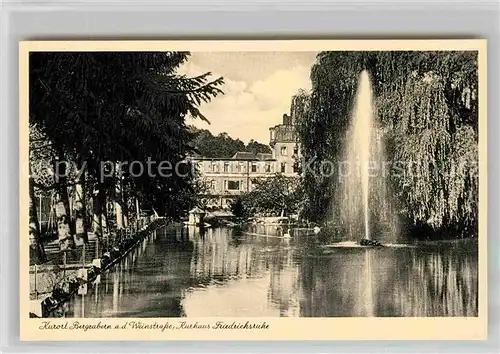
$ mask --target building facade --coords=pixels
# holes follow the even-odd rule
[[[231,203],[237,196],[252,190],[253,186],[253,180],[271,177],[278,173],[288,176],[295,176],[299,174],[298,165],[300,152],[295,125],[291,117],[285,114],[282,123],[270,128],[270,140],[271,154],[264,153],[238,152],[230,158],[217,158],[193,157],[192,161],[196,163],[198,173],[208,189],[207,193],[204,197],[207,207],[215,209],[229,209]]]
[[[276,171],[288,176],[293,176],[299,173],[300,147],[298,141],[298,135],[296,131],[296,126],[291,115],[283,114],[283,123],[270,128],[270,146],[272,150],[272,155],[276,162]]]

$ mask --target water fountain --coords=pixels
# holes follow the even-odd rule
[[[345,144],[344,158],[342,162],[343,168],[339,177],[341,209],[341,219],[350,240],[355,241],[364,246],[379,246],[380,242],[374,238],[384,233],[394,233],[394,218],[391,211],[390,197],[387,188],[387,171],[383,170],[386,165],[382,131],[378,126],[374,112],[372,87],[369,73],[365,70],[360,73],[356,97],[351,120],[351,124],[347,132]]]

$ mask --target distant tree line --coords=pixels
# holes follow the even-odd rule
[[[191,144],[196,152],[204,157],[223,158],[229,158],[238,152],[253,152],[254,154],[261,153],[271,153],[271,150],[269,146],[258,142],[252,139],[245,146],[245,143],[239,139],[235,139],[231,137],[226,133],[221,133],[217,135],[213,135],[209,130],[203,129],[198,129],[193,126],[189,126],[193,138]]]

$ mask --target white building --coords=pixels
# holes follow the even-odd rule
[[[300,153],[296,130],[291,117],[285,114],[283,118],[283,123],[270,128],[270,140],[271,154],[264,153],[238,152],[230,158],[217,158],[195,157],[190,158],[196,163],[198,173],[209,188],[209,192],[205,196],[208,207],[225,209],[229,208],[231,201],[237,196],[252,190],[252,180],[270,177],[278,173],[288,176],[294,176],[298,174],[297,164]]]

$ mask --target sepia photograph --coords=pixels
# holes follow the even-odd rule
[[[22,269],[29,292],[29,318],[45,319],[45,327],[62,318],[77,319],[127,318],[140,327],[142,318],[178,318],[197,319],[180,326],[203,328],[203,318],[241,318],[241,322],[263,323],[258,318],[478,317],[480,304],[480,223],[480,90],[479,50],[415,50],[378,48],[375,41],[371,50],[213,50],[125,50],[30,50],[26,57],[28,150],[24,171],[29,178],[26,211],[29,234],[20,234],[29,263]]]

